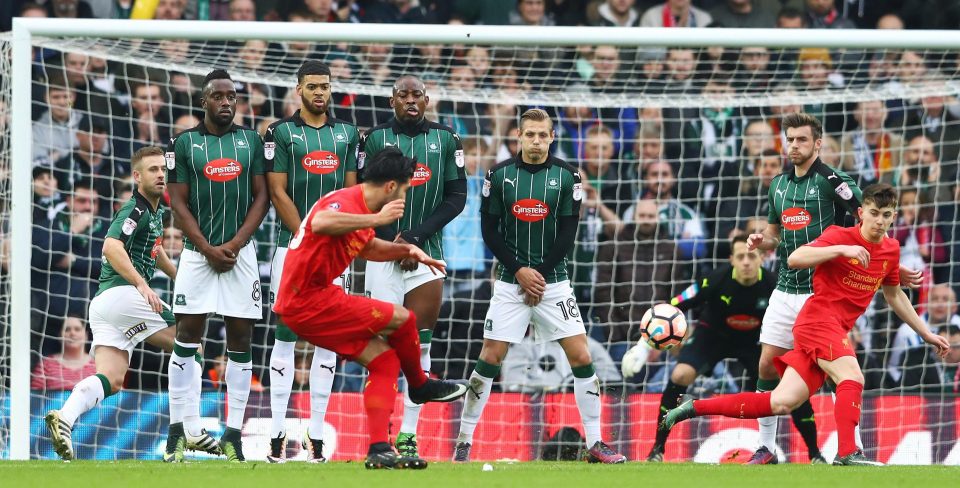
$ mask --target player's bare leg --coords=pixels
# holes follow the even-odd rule
[[[466,396],[462,411],[460,426],[453,461],[458,462],[468,462],[470,458],[470,451],[473,444],[473,435],[491,392],[494,379],[498,376],[502,362],[506,355],[509,348],[509,343],[492,339],[484,339],[481,351],[476,366],[469,379],[469,391]]]
[[[72,429],[78,417],[121,389],[129,364],[128,352],[109,346],[97,346],[95,350],[95,363],[97,373],[78,382],[60,410],[50,410],[44,418],[55,451],[64,461],[75,458],[72,443]]]
[[[697,372],[690,364],[678,363],[671,373],[670,379],[662,394],[658,412],[657,424],[658,428],[654,444],[647,456],[647,462],[662,462],[665,450],[665,445],[669,435],[670,431],[659,427],[666,412],[678,406],[681,398],[688,388],[697,378]]]
[[[837,456],[834,461],[834,465],[874,466],[879,466],[883,464],[868,460],[856,443],[855,430],[860,421],[864,378],[856,358],[852,356],[844,356],[832,361],[818,359],[818,364],[837,386],[834,413],[837,427],[838,443]]]
[[[244,421],[245,411],[249,397],[253,366],[250,348],[250,344],[254,321],[250,319],[233,317],[224,317],[226,328],[227,358],[224,379],[227,386],[228,411],[224,433],[220,440],[220,448],[230,462],[245,462],[242,447],[241,433]]]
[[[746,392],[728,395],[722,395],[705,400],[694,400],[688,401],[671,410],[665,416],[659,428],[670,430],[679,422],[698,416],[717,415],[740,419],[759,418],[766,416],[787,414],[809,398],[809,390],[804,380],[792,367],[788,367],[781,382],[773,392]]]
[[[431,367],[430,348],[434,328],[438,319],[442,300],[443,286],[443,281],[438,279],[423,284],[407,293],[404,299],[404,307],[415,313],[420,342],[420,364],[423,371],[429,376]],[[397,450],[404,456],[416,457],[418,453],[416,437],[417,427],[422,406],[413,402],[409,399],[409,393],[405,391],[404,398],[404,409],[401,427],[396,439]]]
[[[205,435],[200,422],[199,404],[201,368],[196,359],[206,323],[206,314],[177,314],[176,333],[175,341],[168,365],[170,422],[165,452],[163,458],[164,462],[182,462],[186,445],[187,435],[199,437]]]
[[[585,333],[563,338],[558,341],[565,353],[573,372],[575,398],[582,421],[587,445],[587,460],[593,463],[618,464],[626,462],[626,457],[616,452],[602,440],[600,423],[602,406],[600,382],[595,372]]]

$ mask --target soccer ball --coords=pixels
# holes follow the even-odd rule
[[[687,329],[687,324],[683,312],[671,305],[662,303],[652,307],[645,312],[641,320],[641,338],[652,347],[659,350],[668,350],[680,344],[685,336]]]

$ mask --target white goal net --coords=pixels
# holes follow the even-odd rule
[[[518,150],[514,131],[521,111],[533,107],[547,108],[555,123],[554,154],[582,168],[586,193],[576,245],[569,258],[571,277],[604,389],[603,435],[631,460],[644,459],[652,443],[660,397],[677,354],[654,354],[637,377],[622,379],[621,356],[639,338],[638,319],[653,302],[667,301],[728,260],[730,236],[766,227],[769,179],[785,170],[780,116],[797,111],[812,113],[824,123],[823,161],[848,172],[863,186],[876,181],[892,182],[901,193],[902,212],[892,234],[901,241],[904,265],[924,270],[925,285],[910,293],[919,312],[955,345],[946,361],[938,359],[901,325],[880,297],[851,334],[867,378],[862,430],[868,456],[887,463],[958,463],[960,325],[955,294],[960,282],[957,188],[960,147],[960,107],[957,51],[905,43],[894,33],[869,48],[852,33],[829,47],[801,47],[778,35],[745,46],[741,30],[724,31],[733,47],[651,40],[605,45],[591,29],[586,40],[535,42],[542,30],[506,29],[498,42],[464,36],[459,42],[413,43],[409,29],[394,38],[381,26],[357,25],[349,42],[310,41],[303,28],[267,24],[263,38],[233,41],[200,38],[200,34],[125,36],[33,36],[31,73],[11,73],[11,37],[0,37],[0,240],[3,250],[0,303],[0,457],[10,458],[10,398],[29,394],[29,457],[55,458],[43,424],[44,412],[61,404],[77,380],[91,373],[86,309],[97,285],[103,238],[112,215],[133,190],[128,157],[141,146],[165,146],[171,136],[200,122],[199,83],[213,68],[225,68],[241,86],[236,122],[260,130],[298,109],[295,71],[305,59],[324,61],[333,69],[333,114],[364,129],[390,120],[389,89],[401,73],[421,76],[431,97],[426,117],[452,127],[461,137],[466,151],[469,194],[466,211],[444,230],[449,275],[432,347],[433,373],[446,378],[468,378],[479,353],[491,289],[492,256],[479,237],[479,183],[485,170]],[[473,459],[537,459],[562,427],[580,428],[569,366],[557,347],[523,342],[510,351],[478,430]],[[124,389],[79,420],[72,439],[79,459],[158,459],[167,429],[166,355],[146,345],[135,350]],[[670,439],[666,460],[719,462],[757,446],[756,423],[710,419],[682,426]],[[326,421],[334,460],[355,459],[366,453],[361,367],[341,360]],[[254,382],[243,432],[247,459],[263,459],[269,446],[269,361],[275,318],[267,313],[253,332]],[[205,333],[203,417],[208,431],[220,433],[226,409],[223,380],[224,324],[213,317]],[[424,409],[419,434],[422,456],[438,460],[450,459],[459,420],[458,403]],[[10,239],[30,239],[30,296],[29,320],[11,324],[9,317],[10,277]],[[751,378],[735,359],[705,371],[687,392],[696,397],[751,388]],[[302,342],[297,349],[298,372],[289,412],[289,438],[298,439],[309,415],[308,373],[312,347]],[[29,327],[30,392],[12,391],[7,380],[12,359],[10,327]],[[32,236],[9,234],[11,185],[32,185]],[[278,220],[272,209],[255,236],[265,298]],[[814,398],[821,446],[828,457],[837,449],[829,390]],[[807,452],[793,427],[782,421],[778,442],[785,458],[805,463]],[[30,154],[13,162],[9,148],[12,123],[31,125]],[[649,234],[636,224],[639,200],[654,198],[659,226]],[[182,233],[168,222],[162,245],[174,259],[180,254]],[[30,111],[11,118],[11,97],[30,97]],[[12,76],[31,77],[30,93],[12,93]],[[171,304],[172,284],[159,275],[151,284]],[[10,178],[13,165],[31,165],[31,182]],[[354,291],[362,291],[362,266],[354,278]],[[770,254],[763,264],[775,271],[776,257]],[[205,23],[202,30],[236,28]],[[391,432],[399,429],[400,401]],[[303,455],[291,442],[290,456]]]

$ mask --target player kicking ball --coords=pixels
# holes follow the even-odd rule
[[[364,297],[349,295],[332,281],[358,256],[371,261],[384,262],[412,258],[437,273],[445,272],[445,263],[432,258],[416,246],[391,242],[376,238],[374,228],[395,222],[403,216],[406,195],[417,161],[404,156],[397,148],[387,148],[369,159],[362,184],[330,193],[316,202],[303,220],[294,238],[290,241],[283,268],[283,276],[274,309],[291,330],[304,340],[362,364],[369,372],[363,394],[370,445],[365,465],[368,469],[424,469],[428,463],[420,457],[399,456],[388,443],[388,427],[397,392],[398,373],[402,370],[410,387],[409,398],[415,403],[454,401],[467,393],[467,383],[428,379],[420,367],[420,344],[415,314],[399,305]]]
[[[76,385],[60,410],[52,410],[47,413],[45,421],[56,453],[65,461],[75,458],[70,434],[77,418],[122,388],[133,349],[143,341],[169,352],[173,350],[175,329],[173,315],[169,308],[147,284],[157,267],[172,279],[176,278],[176,268],[161,246],[163,231],[163,208],[158,204],[166,188],[164,150],[158,147],[145,147],[137,151],[130,160],[137,188],[133,195],[114,216],[103,246],[103,262],[98,292],[89,305],[89,321],[93,336],[93,350],[97,373],[82,380]],[[191,442],[190,448],[219,453],[217,442],[204,431]],[[199,404],[197,397],[189,401]]]
[[[830,227],[818,238],[790,254],[787,265],[793,269],[817,268],[813,278],[814,293],[802,308],[793,330],[795,348],[774,361],[782,377],[780,384],[771,392],[725,395],[706,400],[689,401],[668,412],[662,421],[662,428],[671,429],[676,423],[696,416],[719,415],[735,418],[754,418],[787,414],[804,402],[821,387],[827,376],[837,385],[834,415],[838,431],[838,452],[833,465],[878,466],[883,464],[867,459],[855,443],[855,431],[860,419],[864,378],[847,336],[859,316],[863,314],[878,289],[882,287],[884,296],[893,311],[928,343],[934,346],[942,358],[950,350],[947,340],[931,332],[917,314],[909,299],[899,286],[899,242],[885,235],[896,218],[897,193],[889,184],[874,184],[863,191],[863,205],[857,210],[861,224],[850,228]]]

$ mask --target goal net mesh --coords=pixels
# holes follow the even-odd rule
[[[892,234],[901,241],[903,265],[924,271],[925,285],[909,294],[920,312],[960,346],[954,293],[960,273],[954,262],[960,117],[956,52],[925,50],[619,47],[592,45],[557,47],[373,44],[52,38],[35,38],[32,77],[32,161],[10,161],[10,37],[0,38],[0,241],[7,250],[10,164],[33,164],[31,323],[11,325],[31,328],[31,455],[41,459],[55,457],[43,427],[43,413],[62,404],[77,380],[92,373],[86,308],[97,286],[103,238],[113,213],[133,191],[128,158],[139,146],[166,145],[172,135],[196,125],[203,116],[198,94],[202,77],[213,68],[225,68],[242,85],[236,122],[260,130],[298,109],[295,71],[305,59],[325,61],[333,70],[335,115],[364,129],[390,120],[389,89],[400,74],[420,75],[430,96],[427,117],[454,128],[465,143],[470,193],[466,211],[444,230],[449,276],[432,347],[433,373],[445,378],[468,378],[478,356],[491,292],[492,255],[481,242],[478,213],[479,185],[484,170],[517,152],[516,123],[525,108],[545,107],[555,120],[554,154],[582,168],[586,190],[577,242],[569,257],[571,278],[604,390],[603,436],[631,459],[644,459],[653,441],[659,397],[678,358],[675,352],[653,354],[638,376],[622,379],[619,360],[638,338],[639,317],[654,302],[668,300],[728,261],[730,236],[766,227],[770,178],[786,169],[780,116],[802,109],[824,122],[822,160],[851,174],[862,186],[878,180],[893,183],[902,193],[902,209]],[[862,432],[869,456],[892,463],[957,463],[957,348],[945,362],[933,356],[878,297],[851,334],[867,379]],[[559,347],[524,341],[511,349],[477,433],[474,459],[534,459],[552,444],[550,438],[564,425],[580,429],[569,367]],[[78,421],[73,440],[78,459],[158,458],[167,429],[166,355],[142,345],[133,354],[124,389]],[[666,460],[720,461],[757,446],[756,423],[711,420],[690,423],[673,434]],[[361,367],[341,360],[326,421],[335,459],[356,458],[365,452]],[[264,459],[269,445],[269,361],[275,318],[270,313],[256,324],[253,335],[255,379],[244,430],[247,459]],[[221,319],[212,316],[204,334],[204,418],[209,431],[220,433],[226,403],[222,378],[226,339]],[[450,459],[459,417],[459,404],[424,409],[420,430],[421,453],[429,459]],[[297,349],[298,370],[288,418],[291,456],[304,456],[295,440],[306,427],[311,346],[302,342]],[[752,388],[747,370],[733,358],[706,369],[688,392],[695,397]],[[265,298],[278,221],[272,208],[255,237]],[[837,446],[828,389],[815,400],[821,445],[829,457]],[[807,451],[786,419],[777,440],[787,459],[804,462]],[[655,197],[658,227],[637,225],[640,200]],[[170,257],[179,257],[182,234],[168,221],[163,243]],[[9,368],[9,320],[0,323],[0,357]],[[160,274],[150,283],[171,304],[172,284]],[[10,285],[4,252],[1,304],[6,315]],[[353,292],[363,292],[363,266],[356,266]],[[8,410],[8,385],[0,382],[0,408]],[[0,453],[9,426],[0,416]],[[764,255],[764,267],[776,270],[776,256]],[[392,433],[399,429],[399,401]]]

